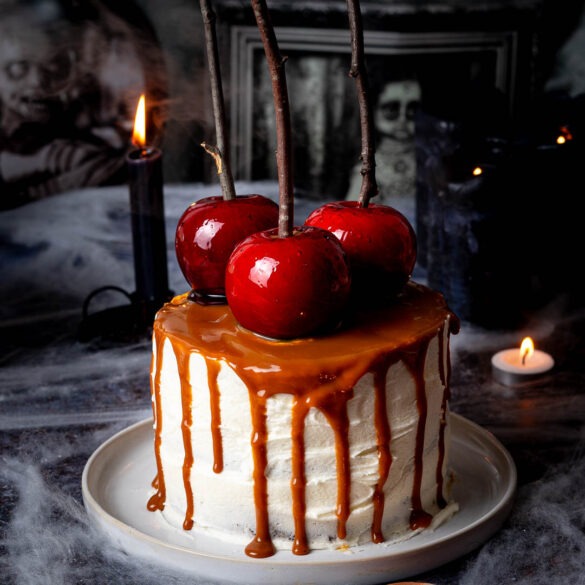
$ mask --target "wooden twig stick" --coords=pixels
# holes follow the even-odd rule
[[[369,99],[369,86],[365,63],[363,29],[360,4],[359,0],[347,0],[347,4],[351,37],[351,66],[349,74],[355,80],[359,104],[361,139],[361,150],[360,159],[362,163],[361,173],[362,177],[362,183],[358,200],[360,207],[367,207],[370,199],[378,194],[378,187],[375,174],[375,141],[373,127],[373,119]]]
[[[251,0],[257,24],[262,40],[271,78],[275,111],[277,148],[276,152],[279,192],[279,212],[278,235],[283,238],[292,235],[294,215],[294,202],[292,168],[292,147],[290,110],[285,71],[286,58],[282,57],[265,0]]]
[[[208,0],[200,0],[200,7],[204,25],[207,57],[210,80],[213,111],[216,135],[216,147],[211,147],[205,143],[202,143],[203,148],[212,155],[215,161],[223,198],[227,200],[236,198],[236,193],[230,164],[229,147],[227,138],[225,108],[221,76],[215,22],[216,17]]]

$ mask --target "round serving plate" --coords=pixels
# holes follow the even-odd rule
[[[459,511],[444,524],[433,530],[422,531],[411,538],[397,543],[368,544],[341,550],[314,550],[305,556],[295,556],[289,551],[279,551],[268,559],[249,558],[241,545],[229,544],[201,533],[185,533],[169,526],[159,513],[150,512],[145,508],[155,472],[152,419],[139,422],[120,432],[101,445],[90,457],[83,471],[82,490],[85,507],[92,522],[109,536],[114,543],[128,553],[190,572],[195,577],[227,584],[242,583],[292,585],[307,583],[318,585],[336,585],[350,582],[355,585],[369,585],[413,576],[445,564],[477,548],[499,530],[512,509],[517,483],[516,468],[510,454],[492,434],[478,425],[456,414],[452,414],[452,441],[451,460],[454,473],[453,498],[459,505]]]

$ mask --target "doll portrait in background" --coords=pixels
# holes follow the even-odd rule
[[[383,85],[374,107],[373,118],[376,135],[376,177],[380,193],[376,198],[376,202],[385,203],[389,197],[396,198],[415,198],[416,172],[415,137],[415,115],[421,100],[421,87],[416,79],[406,78],[389,81]],[[362,181],[361,162],[353,168],[346,199],[353,200],[358,198]]]
[[[132,3],[122,2],[126,14],[118,13],[102,2],[69,3],[65,0],[0,0],[0,209],[8,209],[69,190],[83,187],[121,183],[125,178],[125,154],[130,147],[134,113],[139,96],[148,89],[141,48],[146,39],[144,22],[128,11]],[[152,67],[159,79],[154,83],[162,89],[164,76],[159,67]],[[156,62],[156,54],[152,50],[147,53]]]

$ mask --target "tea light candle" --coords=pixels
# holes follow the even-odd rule
[[[530,337],[526,337],[522,342],[520,348],[502,350],[494,355],[491,360],[493,376],[500,383],[510,386],[521,385],[535,382],[545,376],[554,366],[554,359],[547,353],[543,351],[535,349],[533,341]]]

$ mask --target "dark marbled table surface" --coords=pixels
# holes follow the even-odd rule
[[[96,288],[109,284],[133,291],[133,274],[127,191],[121,187],[66,194],[0,215],[0,301],[0,581],[5,585],[120,584],[169,584],[198,583],[192,576],[126,555],[90,523],[82,503],[81,473],[88,458],[106,439],[135,422],[150,417],[149,373],[150,341],[145,337],[126,341],[76,340],[83,300]],[[431,583],[476,585],[585,583],[585,442],[585,311],[580,300],[563,293],[534,313],[520,330],[487,330],[463,321],[460,334],[452,338],[452,410],[490,430],[510,452],[518,469],[518,492],[511,515],[490,540],[466,556],[412,579]],[[524,335],[532,335],[539,347],[551,353],[557,362],[552,376],[531,388],[508,388],[492,380],[489,358],[498,350],[516,346]],[[165,188],[171,289],[179,293],[187,288],[174,261],[171,242],[178,217],[190,201],[217,191],[212,187],[179,185]],[[273,184],[240,189],[274,193]],[[300,216],[306,211],[302,201],[296,210]],[[425,279],[422,270],[414,277]]]

